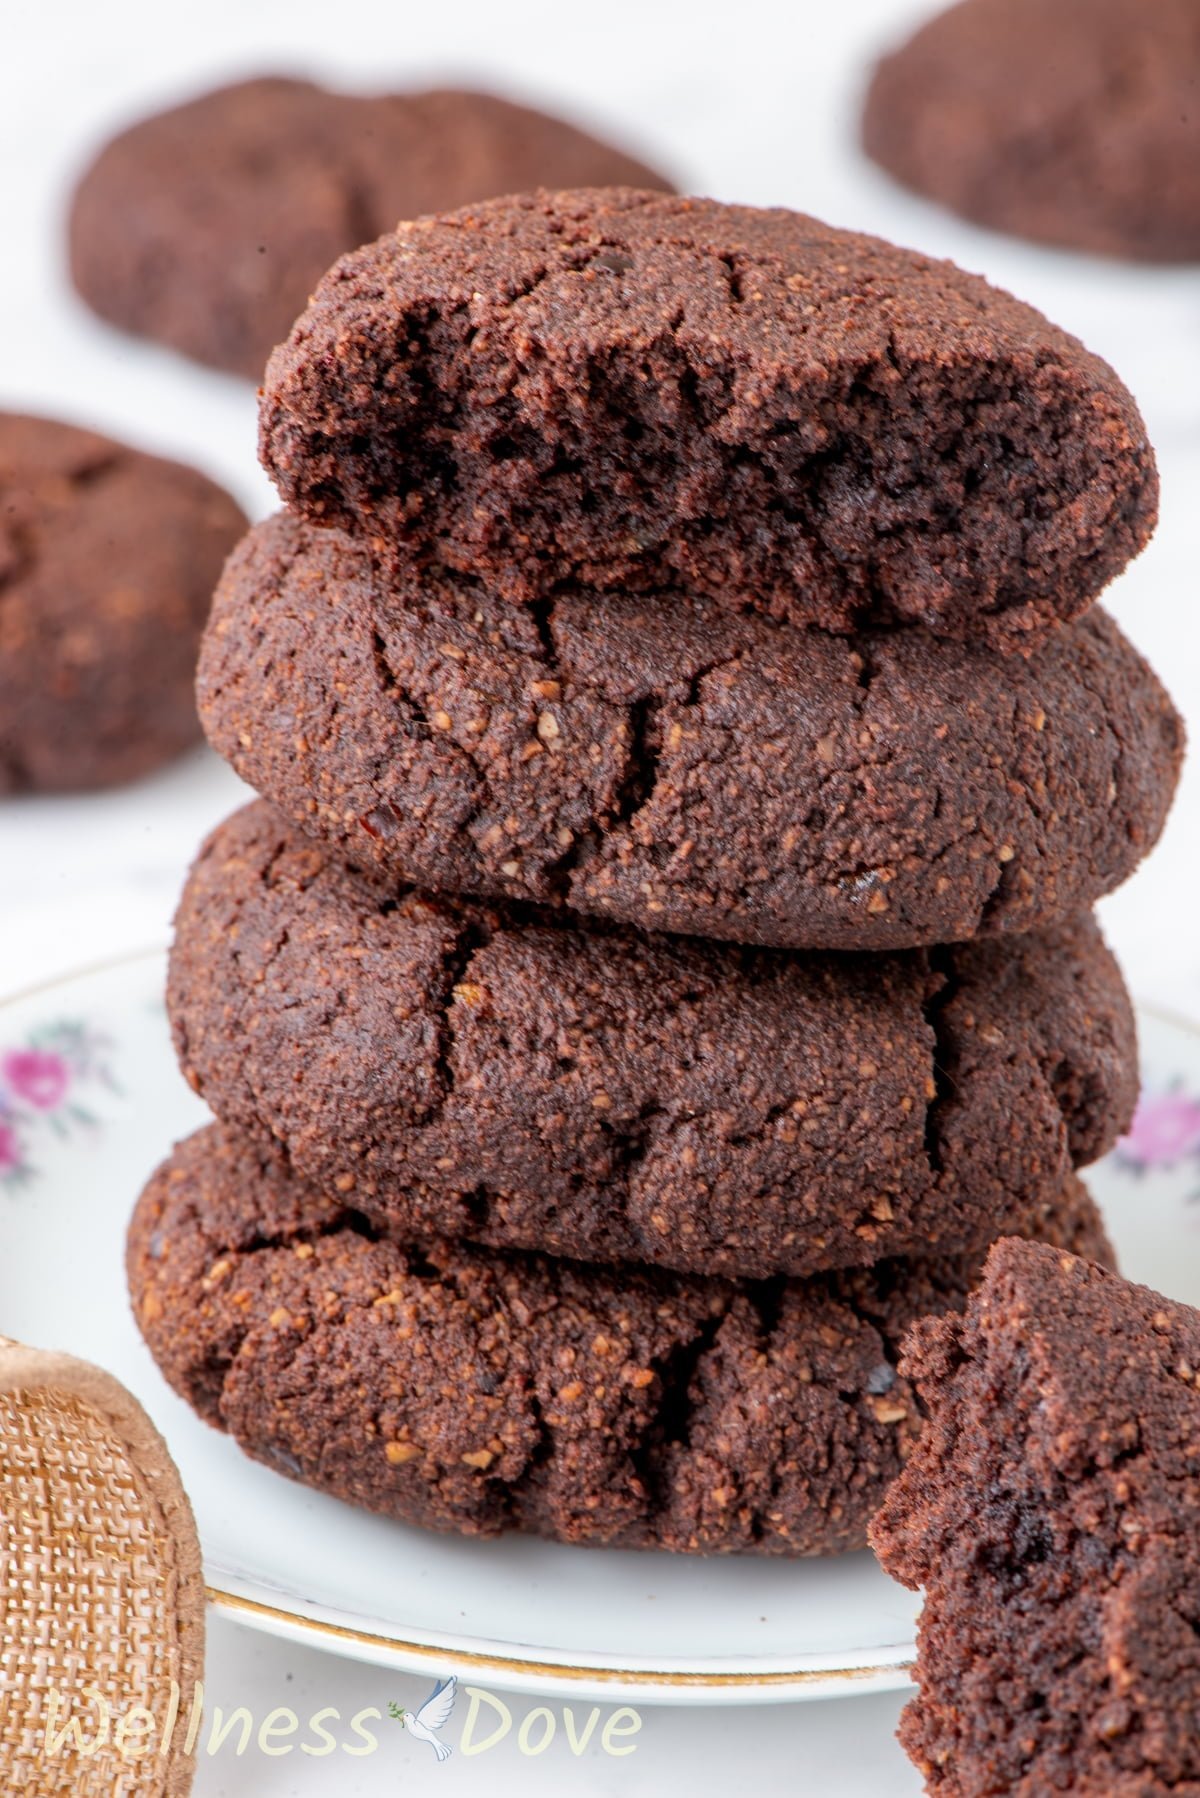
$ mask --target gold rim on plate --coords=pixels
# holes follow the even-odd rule
[[[628,1687],[691,1689],[779,1687],[809,1685],[840,1680],[857,1682],[906,1672],[912,1664],[912,1648],[896,1648],[897,1659],[870,1666],[715,1673],[580,1666],[565,1662],[536,1660],[458,1647],[442,1647],[318,1619],[209,1585],[206,1589],[209,1600],[218,1610],[259,1623],[308,1632],[328,1644],[352,1642],[366,1648],[389,1650],[417,1661],[435,1663],[444,1670],[447,1665],[464,1665],[488,1671],[536,1676],[541,1679],[621,1685]]]

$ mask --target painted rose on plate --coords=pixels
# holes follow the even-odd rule
[[[1116,1154],[1121,1163],[1137,1174],[1173,1169],[1194,1163],[1197,1182],[1195,1197],[1200,1198],[1200,1096],[1189,1091],[1178,1078],[1167,1087],[1143,1092],[1131,1128],[1117,1145]]]
[[[0,1045],[0,1186],[15,1186],[31,1180],[37,1172],[37,1141],[44,1132],[60,1137],[98,1127],[96,1118],[81,1094],[90,1087],[118,1090],[110,1068],[111,1041],[79,1020],[60,1020],[34,1029],[22,1044]]]

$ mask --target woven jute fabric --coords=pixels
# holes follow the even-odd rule
[[[165,1444],[135,1400],[110,1375],[69,1357],[27,1350],[0,1337],[0,1791],[79,1798],[175,1797],[191,1788],[195,1755],[186,1752],[188,1716],[203,1663],[204,1592],[194,1519]]]

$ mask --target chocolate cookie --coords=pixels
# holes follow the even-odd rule
[[[153,338],[209,364],[258,379],[272,346],[285,336],[323,272],[340,254],[392,228],[398,220],[532,187],[630,183],[656,188],[669,185],[644,165],[564,122],[486,94],[446,90],[371,97],[334,93],[305,81],[264,77],[222,88],[135,124],[104,147],[79,183],[69,223],[72,273],[79,292],[97,312],[122,328]]]
[[[199,473],[70,425],[21,415],[0,414],[0,792],[100,789],[139,777],[177,754],[201,736],[192,692],[197,650],[215,579],[247,521],[231,497]]]
[[[261,454],[284,497],[319,521],[358,526],[381,562],[418,552],[472,575],[501,597],[537,601],[571,583],[663,594],[696,593],[837,631],[915,621],[940,634],[1022,647],[1082,610],[1149,537],[1158,501],[1154,460],[1135,403],[1109,368],[1030,308],[956,268],[792,214],[621,191],[525,196],[407,225],[339,262],[269,366],[261,409]]]
[[[962,1304],[979,1258],[928,1258],[800,1282],[753,1286],[488,1253],[435,1241],[417,1248],[374,1237],[328,1186],[305,1190],[243,1144],[211,1128],[187,1140],[152,1178],[133,1216],[126,1257],[134,1312],[155,1359],[176,1391],[258,1460],[353,1503],[425,1527],[480,1535],[513,1528],[572,1541],[702,1552],[829,1553],[862,1546],[867,1521],[910,1449],[921,1420],[909,1386],[895,1375],[896,1345],[912,1318]],[[1072,1181],[1039,1229],[1096,1255],[1109,1253],[1098,1217],[1082,1187]]]
[[[1025,658],[1002,657],[987,646],[946,644],[914,630],[841,638],[730,612],[712,600],[569,592],[534,615],[496,600],[467,578],[412,566],[385,583],[353,538],[282,514],[257,527],[233,556],[217,593],[200,669],[199,710],[211,741],[247,781],[386,890],[414,882],[440,890],[556,903],[658,929],[781,946],[883,949],[1040,927],[1078,911],[1121,882],[1158,837],[1178,774],[1183,729],[1159,683],[1106,616],[1093,611]]]
[[[926,25],[875,70],[864,112],[863,135],[866,151],[905,184],[976,221],[1030,239],[1121,257],[1166,262],[1200,260],[1200,29],[1194,0],[963,0]]]
[[[224,1124],[286,1151],[297,1172],[347,1195],[370,1220],[404,1230],[413,1186],[432,1189],[423,1227],[579,1257],[653,1262],[706,1273],[797,1274],[924,1249],[957,1250],[992,1237],[1060,1189],[1067,1172],[1102,1155],[1129,1121],[1137,1086],[1132,1014],[1119,973],[1090,918],[1019,938],[886,956],[792,955],[565,925],[525,909],[409,896],[380,901],[260,802],[238,813],[211,836],[190,876],[178,915],[167,997],[182,1068]]]
[[[1098,1798],[1149,1798],[1200,1791],[1200,1314],[1060,1251],[1006,1240],[995,1247],[965,1317],[924,1321],[909,1340],[899,1374],[915,1382],[932,1416],[925,1436],[874,1525],[871,1538],[888,1572],[926,1594],[919,1641],[918,1695],[903,1714],[901,1740],[939,1798],[1040,1798],[1066,1792]]]

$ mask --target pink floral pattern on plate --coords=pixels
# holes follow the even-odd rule
[[[1178,1078],[1167,1087],[1143,1092],[1130,1130],[1117,1145],[1116,1154],[1121,1163],[1138,1175],[1158,1170],[1192,1166],[1197,1184],[1193,1197],[1200,1198],[1200,1096],[1189,1092],[1182,1079]]]
[[[118,1092],[109,1064],[110,1040],[80,1022],[65,1020],[36,1028],[19,1046],[0,1046],[0,1187],[13,1187],[28,1182],[37,1172],[37,1143],[45,1134],[63,1138],[82,1130],[95,1130],[99,1123],[81,1097],[81,1089],[90,1085]]]

